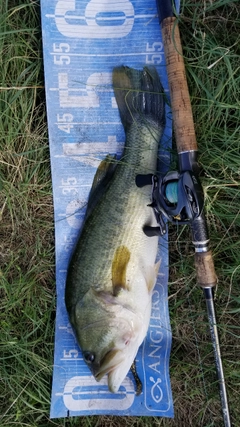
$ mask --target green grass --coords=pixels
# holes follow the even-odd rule
[[[221,427],[222,419],[204,299],[201,291],[196,285],[193,263],[193,252],[188,229],[170,226],[170,270],[169,299],[173,338],[171,358],[171,378],[175,409],[175,419],[111,417],[87,417],[68,420],[49,420],[49,412],[53,355],[55,303],[54,262],[54,230],[49,150],[45,106],[39,3],[29,0],[23,2],[2,0],[0,7],[0,141],[0,296],[1,300],[0,323],[0,426],[139,426],[184,426]],[[206,211],[216,268],[219,280],[216,295],[216,309],[218,314],[219,330],[233,425],[238,426],[240,418],[240,347],[239,343],[240,329],[239,321],[240,307],[239,289],[240,279],[240,218],[239,214],[240,132],[240,9],[237,1],[220,0],[204,2],[195,0],[181,0],[180,28],[199,147],[199,159],[202,169],[201,176],[206,198]]]

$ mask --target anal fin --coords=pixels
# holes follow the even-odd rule
[[[157,277],[161,262],[161,258],[154,266],[147,266],[146,272],[145,275],[146,282],[149,294],[150,293],[151,293],[155,285]]]

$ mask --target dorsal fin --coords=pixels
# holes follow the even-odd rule
[[[105,192],[112,178],[117,165],[116,156],[107,155],[105,159],[101,161],[95,174],[91,190],[89,195],[87,211],[86,216],[88,216],[92,211],[102,196]]]

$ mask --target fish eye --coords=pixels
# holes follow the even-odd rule
[[[91,352],[87,351],[86,351],[84,352],[83,353],[83,357],[86,363],[93,363],[95,359],[95,354]]]

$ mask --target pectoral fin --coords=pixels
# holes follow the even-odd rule
[[[112,279],[113,291],[113,295],[116,296],[118,295],[121,289],[129,290],[128,289],[126,275],[127,268],[130,258],[130,252],[127,247],[123,246],[119,246],[116,250],[114,256],[114,258],[112,264]]]

